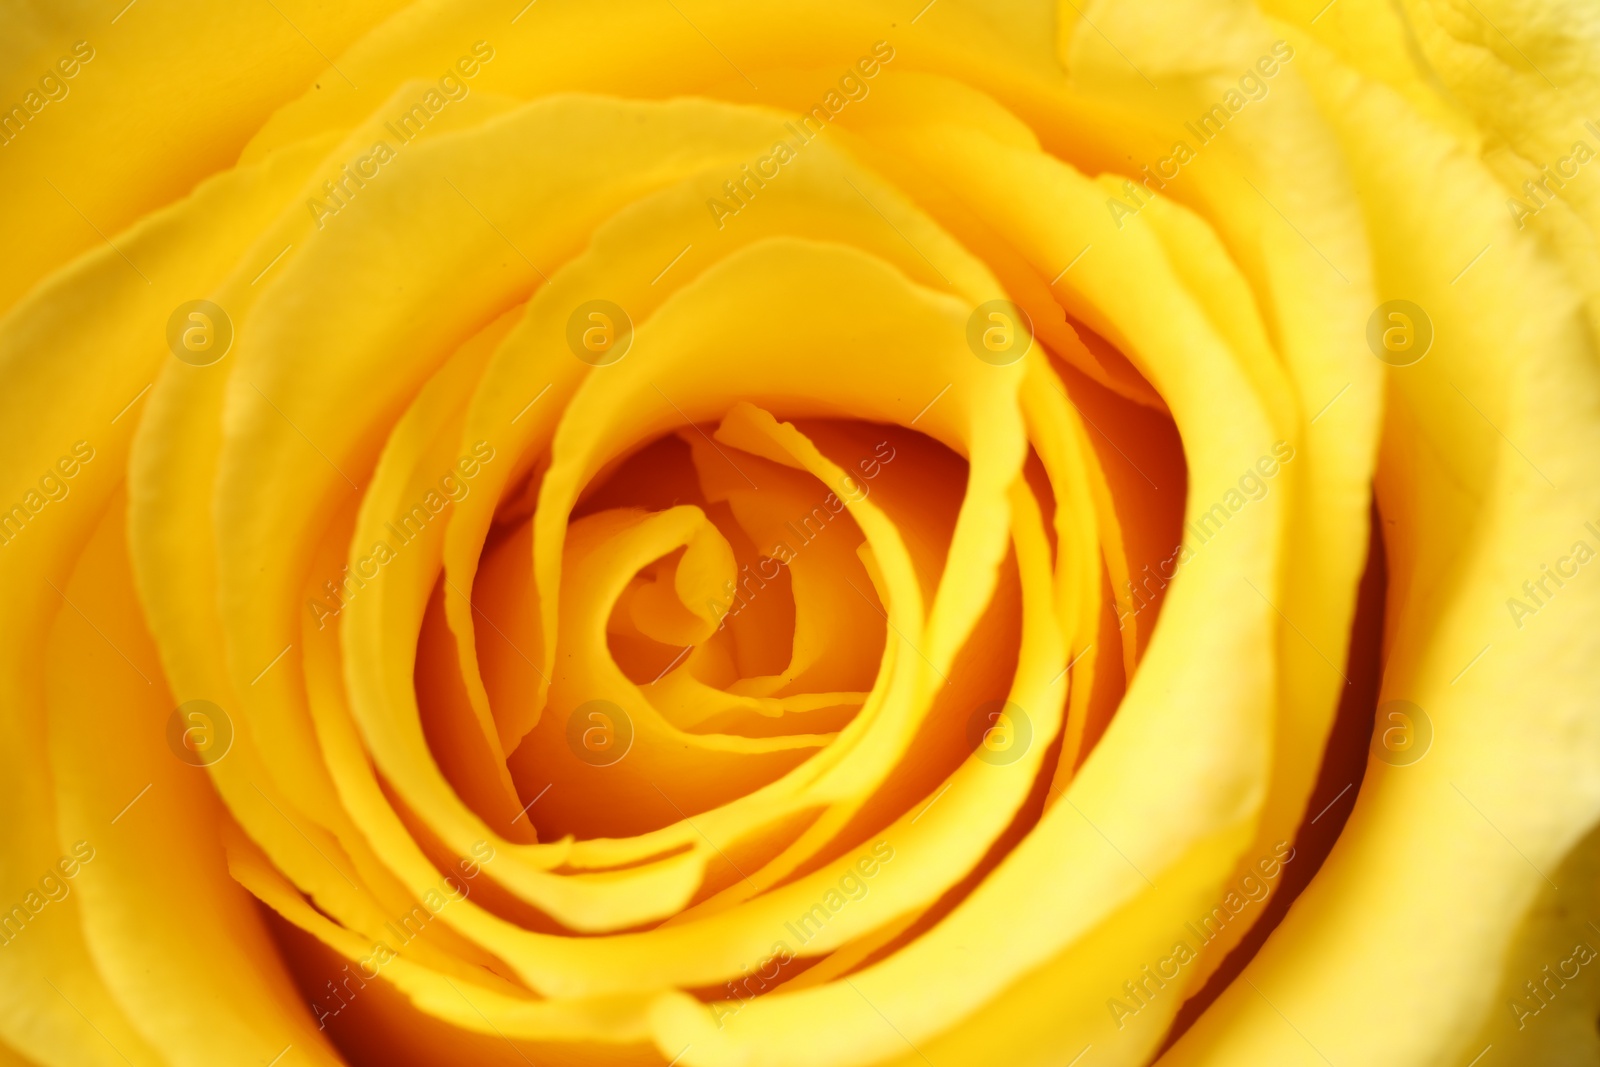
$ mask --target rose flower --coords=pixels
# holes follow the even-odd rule
[[[0,26],[0,590],[0,820],[0,1063],[48,1065],[602,1065],[712,1067],[1580,1064],[1597,1058],[1600,571],[1600,256],[1600,32],[1590,10],[1564,0],[1225,2],[510,0],[231,5],[115,0],[107,5],[8,3]]]

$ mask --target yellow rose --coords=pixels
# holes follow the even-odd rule
[[[1594,14],[1569,0],[1096,3],[656,0],[207,5],[112,0],[106,6],[7,4],[0,53],[0,177],[7,237],[0,269],[0,782],[0,1064],[681,1064],[687,1067],[1582,1063],[1598,1052],[1600,721],[1593,708],[1600,613],[1600,403],[1596,367],[1599,98]]]

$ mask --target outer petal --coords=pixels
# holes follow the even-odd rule
[[[1244,975],[1169,1055],[1170,1062],[1467,1062],[1492,1047],[1483,1062],[1581,1062],[1594,1056],[1594,1011],[1593,983],[1565,991],[1537,1028],[1512,1005],[1538,1005],[1523,985],[1571,954],[1572,941],[1590,941],[1587,838],[1600,814],[1599,734],[1590,699],[1600,593],[1580,579],[1562,586],[1522,623],[1507,604],[1579,542],[1600,543],[1587,524],[1600,514],[1600,485],[1593,462],[1600,406],[1593,338],[1576,291],[1552,248],[1531,230],[1520,232],[1504,209],[1504,191],[1475,153],[1384,85],[1362,84],[1333,57],[1307,46],[1313,81],[1358,173],[1383,295],[1403,294],[1429,311],[1438,336],[1423,362],[1391,371],[1379,489],[1391,570],[1383,699],[1411,700],[1433,721],[1433,750],[1410,767],[1371,763],[1354,814],[1318,877]]]

